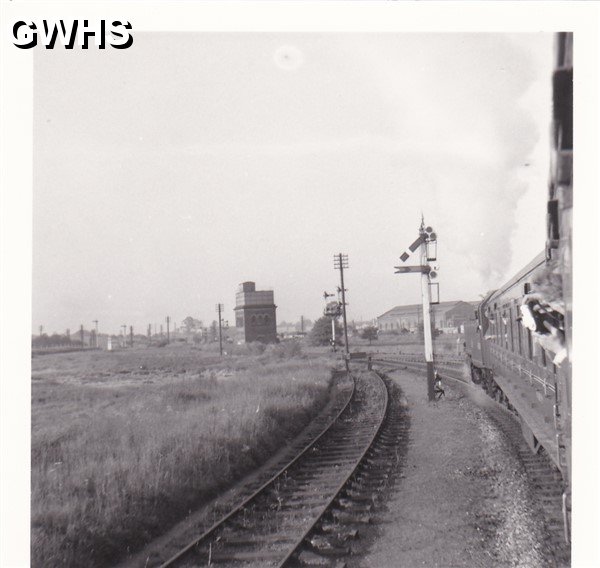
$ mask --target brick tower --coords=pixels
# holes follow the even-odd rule
[[[243,282],[239,287],[236,296],[236,306],[234,309],[236,313],[236,328],[243,330],[244,340],[247,343],[255,341],[266,343],[270,343],[277,342],[276,319],[276,306],[274,303],[274,292],[271,290],[257,291],[254,282]]]

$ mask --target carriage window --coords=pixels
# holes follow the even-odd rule
[[[497,342],[498,346],[502,346],[502,320],[499,312],[497,311],[495,316],[496,320]]]
[[[546,367],[547,365],[547,363],[546,350],[543,348],[540,349],[541,353],[541,360],[542,366]]]
[[[501,316],[499,312],[498,311],[496,315],[497,329],[497,342],[499,346],[502,346],[502,321]]]
[[[513,319],[512,315],[513,315],[512,307],[508,307],[508,317],[510,325],[510,349],[513,353],[514,351],[514,330]]]
[[[497,314],[494,314],[494,342],[499,345],[499,335],[500,337],[499,330],[499,323],[497,318]]]
[[[522,341],[522,326],[520,322],[516,322],[517,330],[517,336],[518,340],[517,342],[519,355],[523,356]]]

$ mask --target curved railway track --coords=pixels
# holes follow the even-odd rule
[[[217,564],[221,566],[273,566],[302,565],[307,554],[320,554],[325,560],[349,549],[340,550],[313,533],[327,531],[328,519],[336,520],[338,530],[346,521],[361,522],[361,513],[370,510],[355,487],[365,481],[365,469],[378,461],[372,449],[388,412],[388,392],[385,382],[375,373],[362,373],[354,378],[354,385],[346,401],[323,432],[303,448],[297,456],[235,508],[164,563],[161,567],[202,566]],[[371,481],[378,483],[382,480],[376,476]],[[334,541],[341,536],[337,530]]]
[[[569,526],[565,524],[563,513],[563,480],[560,472],[541,448],[537,453],[533,453],[523,438],[519,417],[511,408],[495,399],[486,395],[484,409],[510,440],[515,448],[528,478],[532,496],[539,509],[539,516],[543,521],[545,531],[548,559],[551,566],[570,566]],[[440,370],[443,379],[449,379],[465,392],[470,389],[481,394],[484,389],[471,383],[464,363],[459,358],[451,357],[436,361],[436,368]],[[426,364],[415,357],[408,356],[400,357],[395,356],[372,359],[372,363],[393,370],[404,369],[426,373]]]

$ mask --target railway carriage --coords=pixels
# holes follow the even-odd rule
[[[547,231],[546,248],[501,288],[488,294],[477,307],[474,320],[465,326],[467,360],[473,382],[480,384],[490,396],[503,403],[519,416],[524,436],[533,452],[545,451],[561,472],[564,480],[563,509],[565,517],[565,533],[568,540],[570,523],[571,455],[572,251],[572,158],[573,147],[572,120],[573,34],[559,33],[555,43],[555,66],[553,76],[553,108],[551,161],[547,213]]]

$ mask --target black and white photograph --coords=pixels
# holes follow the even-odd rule
[[[37,2],[3,2],[2,77],[2,566],[119,568],[194,567],[472,568],[600,566],[598,507],[597,265],[598,249],[598,3],[500,2],[446,2],[291,2],[123,3],[90,2],[79,14],[67,2],[47,11]]]

